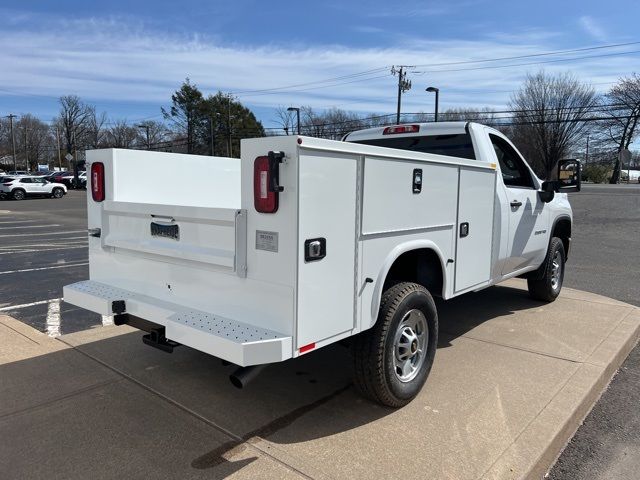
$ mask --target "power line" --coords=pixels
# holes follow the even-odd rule
[[[576,53],[578,52],[621,47],[640,44],[640,41],[634,41],[625,43],[613,44],[591,47],[586,47],[567,50],[562,50],[540,53],[514,56],[475,60],[471,60],[454,62],[450,62],[434,64],[427,64],[417,65],[417,67],[451,66],[454,65],[491,62],[528,58],[557,55],[569,53]]]
[[[535,62],[519,63],[515,64],[499,65],[465,68],[457,69],[435,70],[427,70],[426,73],[444,73],[466,71],[485,70],[523,66],[527,66],[543,64],[566,62],[587,59],[608,57],[640,53],[640,50],[634,50],[632,51],[611,53],[607,54],[594,55],[550,60]]]
[[[249,90],[232,92],[233,95],[250,94],[257,93],[270,92],[292,88],[302,87],[306,86],[326,83],[360,76],[369,75],[387,70],[388,66],[384,66],[356,73],[310,82],[288,85],[289,86],[276,87],[264,89]]]

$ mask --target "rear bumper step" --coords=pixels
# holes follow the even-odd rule
[[[241,366],[257,365],[282,361],[292,357],[292,340],[291,336],[266,329],[211,313],[192,309],[187,306],[177,304],[129,291],[96,281],[83,281],[64,287],[64,300],[69,303],[103,315],[128,315],[154,323],[164,327],[165,341],[188,346]],[[158,347],[159,343],[150,338],[144,342]]]

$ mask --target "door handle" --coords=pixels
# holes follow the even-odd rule
[[[518,208],[521,206],[522,206],[522,202],[518,201],[512,201],[510,204],[511,207]]]

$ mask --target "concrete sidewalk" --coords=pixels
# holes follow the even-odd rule
[[[233,367],[224,367],[219,360],[182,346],[170,355],[142,345],[140,332],[124,327],[102,327],[52,339],[11,318],[0,316],[0,470],[3,478],[300,478],[539,478],[548,469],[637,340],[640,332],[640,309],[604,297],[568,289],[551,305],[529,300],[524,282],[515,280],[498,287],[438,304],[440,319],[440,343],[433,370],[420,396],[404,409],[389,410],[360,399],[351,388],[349,351],[338,344],[269,368],[245,390],[236,390],[227,379]]]

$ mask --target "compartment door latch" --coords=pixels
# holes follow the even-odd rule
[[[313,239],[307,239],[304,244],[305,262],[310,262],[322,260],[326,255],[326,238],[315,238]]]

